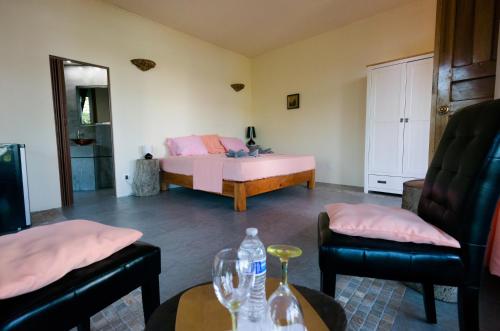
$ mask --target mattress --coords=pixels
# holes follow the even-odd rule
[[[161,169],[166,172],[193,176],[194,161],[198,159],[215,158],[223,158],[223,179],[240,182],[291,174],[315,169],[315,160],[313,156],[301,155],[293,155],[271,154],[261,155],[257,157],[233,158],[229,158],[222,154],[212,154],[200,156],[176,156],[163,159],[160,162]]]

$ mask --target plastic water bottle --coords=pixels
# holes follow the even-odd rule
[[[252,262],[252,268],[255,275],[255,280],[253,288],[252,286],[250,297],[240,310],[240,316],[242,320],[251,322],[252,323],[262,323],[265,318],[267,307],[265,288],[266,276],[266,251],[265,247],[258,237],[258,230],[255,228],[246,228],[246,236],[238,249],[241,251],[245,251],[251,256]]]

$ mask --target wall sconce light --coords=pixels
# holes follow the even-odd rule
[[[244,89],[245,85],[241,83],[236,83],[229,85],[237,92],[242,91],[240,90]]]
[[[151,69],[155,67],[156,65],[156,63],[154,61],[146,59],[132,59],[131,62],[133,64],[139,69],[143,71],[146,71]]]

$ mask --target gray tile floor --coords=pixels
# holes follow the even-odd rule
[[[290,263],[290,282],[316,289],[319,289],[319,270],[317,260],[317,216],[326,203],[341,202],[357,203],[361,202],[397,206],[401,203],[400,197],[385,195],[365,194],[357,188],[323,184],[318,184],[316,190],[310,191],[301,186],[288,188],[248,199],[248,212],[237,213],[232,210],[232,200],[207,193],[178,188],[152,197],[127,197],[115,199],[108,190],[95,193],[79,193],[75,195],[75,206],[63,210],[64,216],[69,219],[81,218],[95,220],[112,225],[136,228],[144,233],[143,240],[162,247],[162,273],[160,277],[160,288],[162,301],[184,289],[198,283],[210,280],[212,258],[223,247],[236,247],[242,241],[246,227],[257,227],[262,241],[267,245],[275,243],[288,243],[302,247],[304,255]],[[456,305],[437,301],[438,325],[426,324],[421,294],[408,288],[401,305],[393,330],[458,330]],[[485,290],[481,294],[481,330],[500,330],[500,315],[494,312],[500,308],[500,282],[492,276],[485,278]],[[268,262],[268,275],[279,276],[278,260],[270,258]]]

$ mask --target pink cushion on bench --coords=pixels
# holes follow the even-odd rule
[[[455,239],[440,229],[426,222],[417,215],[405,209],[387,207],[378,205],[366,204],[355,204],[337,203],[325,206],[330,219],[330,229],[337,233],[368,238],[381,239],[403,242],[409,242],[425,244],[430,244],[460,248],[460,243]]]
[[[17,233],[0,236],[0,299],[5,299],[37,290],[61,278],[71,270],[87,266],[108,257],[116,252],[138,240],[143,234],[133,229],[114,227],[86,220],[73,220],[54,224],[34,227]]]

